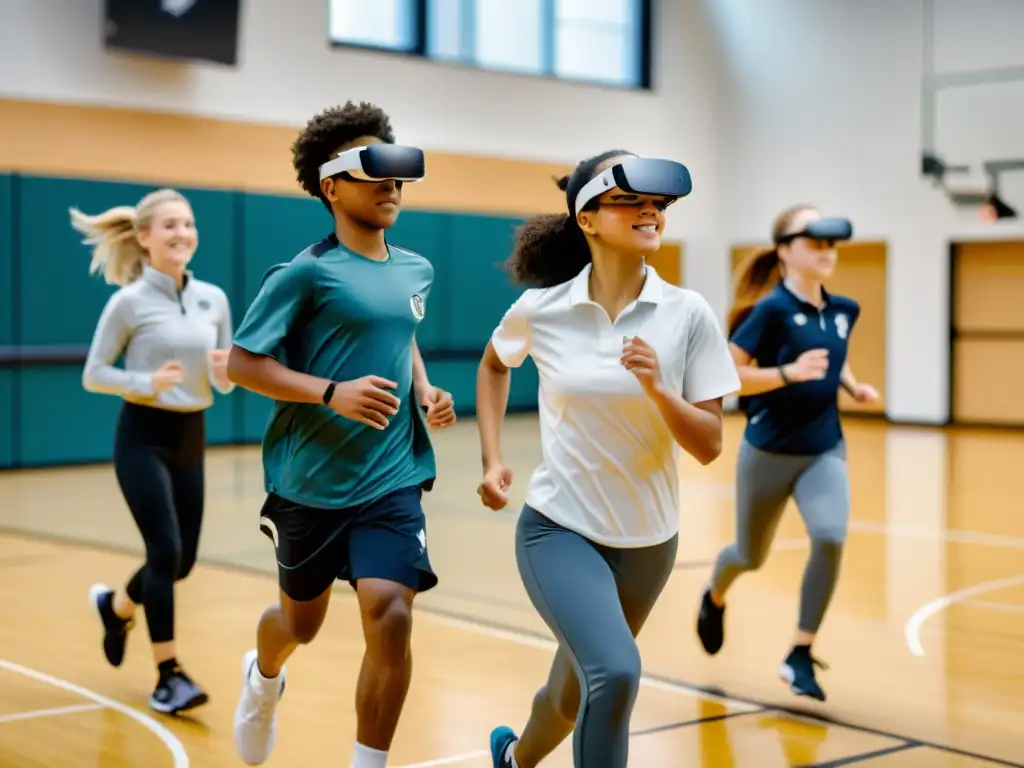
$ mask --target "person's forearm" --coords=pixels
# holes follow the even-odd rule
[[[481,447],[482,462],[485,468],[492,465],[501,463],[501,426],[506,411],[510,386],[510,371],[506,368],[500,370],[485,361],[479,365],[477,380],[477,400],[476,405],[478,429]]]
[[[228,378],[239,386],[269,398],[285,402],[308,403],[322,403],[323,395],[330,381],[325,379],[291,370],[270,356],[253,354],[233,345],[229,354],[227,369]]]
[[[790,383],[784,377],[783,366],[778,367],[762,368],[755,366],[737,366],[737,370],[741,383],[741,389],[739,393],[742,396],[751,396],[779,389]]]
[[[723,430],[722,420],[719,415],[699,408],[685,401],[680,395],[661,387],[653,394],[653,399],[675,440],[684,450],[705,466],[720,456],[723,442],[722,434]]]
[[[840,385],[852,396],[856,396],[858,385],[857,379],[856,379],[848,362],[843,364],[844,365],[840,375]]]

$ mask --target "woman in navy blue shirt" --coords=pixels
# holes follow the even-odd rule
[[[815,207],[800,205],[780,213],[773,226],[774,247],[747,260],[740,269],[729,319],[730,346],[742,383],[740,403],[748,421],[737,461],[737,539],[720,552],[710,583],[703,595],[696,631],[707,653],[717,654],[724,641],[725,595],[738,576],[762,566],[788,499],[794,498],[811,539],[811,552],[803,577],[799,620],[794,645],[778,672],[794,693],[825,701],[825,694],[816,679],[811,647],[835,588],[850,514],[850,494],[844,442],[838,407],[838,391],[841,386],[860,402],[875,402],[879,395],[873,387],[858,382],[846,361],[849,339],[861,309],[854,299],[827,293],[822,283],[834,273],[837,257],[834,242],[851,238],[853,229],[846,219],[825,219]]]

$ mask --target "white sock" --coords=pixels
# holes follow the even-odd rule
[[[516,745],[518,741],[517,739],[508,745],[504,757],[505,760],[509,761],[510,768],[519,768],[514,755]]]
[[[354,754],[352,763],[350,768],[387,768],[387,763],[388,753],[370,748],[356,743],[354,749]]]

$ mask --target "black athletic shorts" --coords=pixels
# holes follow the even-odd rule
[[[422,490],[419,485],[394,491],[372,501],[350,508],[334,510],[305,507],[270,493],[261,510],[260,528],[274,544],[278,566],[279,585],[286,595],[296,601],[309,601],[319,596],[337,580],[348,581],[354,588],[358,580],[368,578],[383,579],[404,585],[418,592],[425,592],[437,585],[438,580],[431,567],[426,546],[426,520],[421,504]]]

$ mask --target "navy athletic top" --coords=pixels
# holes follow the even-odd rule
[[[763,451],[787,454],[816,455],[835,447],[842,439],[838,401],[840,375],[846,361],[849,337],[860,313],[860,305],[852,299],[823,292],[824,305],[820,310],[781,282],[766,297],[756,304],[750,314],[731,335],[730,342],[747,352],[762,369],[793,363],[803,352],[821,347],[828,350],[829,366],[825,377],[821,380],[790,384],[765,393],[740,398],[740,406],[748,418],[744,439]]]

